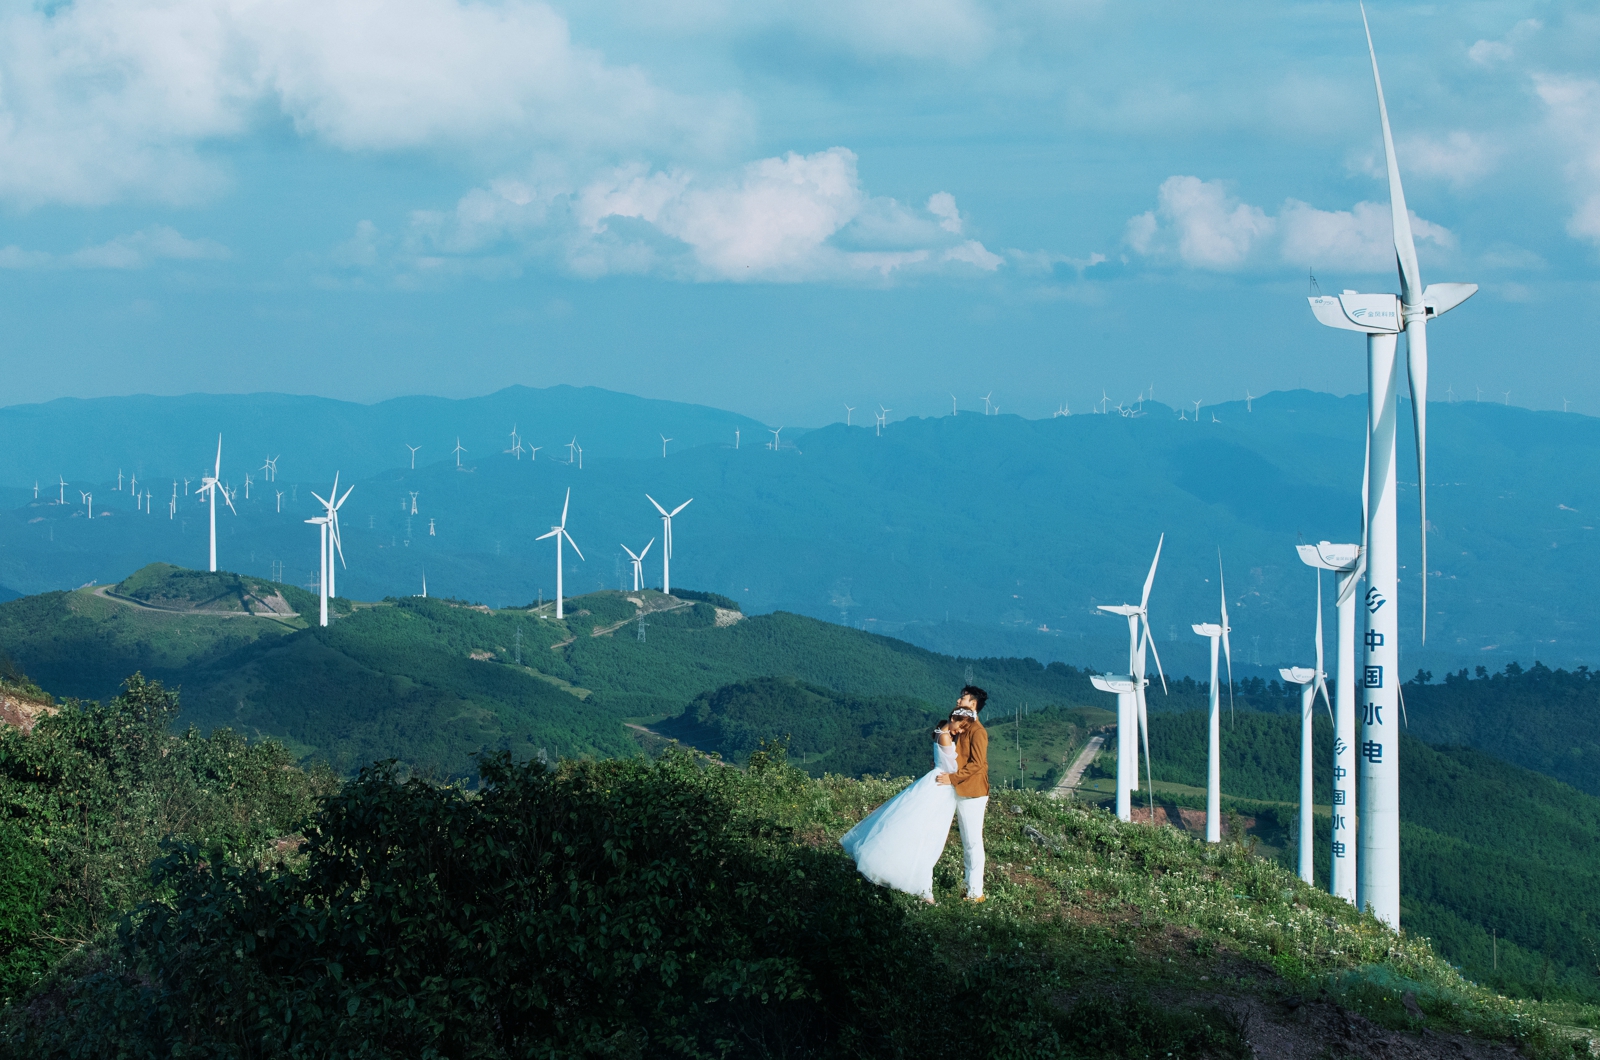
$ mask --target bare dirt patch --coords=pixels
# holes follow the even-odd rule
[[[40,717],[57,713],[58,707],[38,701],[20,698],[9,693],[0,692],[0,726],[16,728],[25,734],[30,733],[37,723]]]

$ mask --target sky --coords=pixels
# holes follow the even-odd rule
[[[926,0],[654,0],[650,3],[405,0],[88,0],[0,4],[0,327],[6,354],[0,404],[131,393],[287,391],[369,402],[403,394],[476,395],[516,383],[589,385],[734,409],[775,425],[814,426],[842,418],[845,405],[890,408],[890,419],[984,405],[1034,417],[1147,394],[1176,406],[1299,386],[1347,394],[1366,386],[1360,336],[1316,326],[1303,299],[1312,289],[1396,291],[1376,104],[1357,4]],[[1425,281],[1479,282],[1481,293],[1430,328],[1432,400],[1490,400],[1600,415],[1600,368],[1590,354],[1600,314],[1600,12],[1588,5],[1526,2],[1378,3],[1369,8]]]

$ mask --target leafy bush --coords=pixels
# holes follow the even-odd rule
[[[216,856],[246,861],[260,857],[273,839],[290,831],[312,808],[314,795],[332,786],[325,772],[309,774],[293,767],[287,753],[277,744],[250,745],[227,729],[203,738],[194,728],[175,736],[166,730],[178,711],[178,694],[136,674],[127,681],[123,694],[103,705],[67,702],[54,714],[42,716],[31,734],[0,728],[0,997],[12,998],[27,990],[53,961],[72,947],[93,942],[135,904],[153,894],[146,870],[165,836],[178,837]]]

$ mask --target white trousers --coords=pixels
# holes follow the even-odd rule
[[[967,894],[970,899],[982,896],[985,867],[985,855],[983,843],[983,830],[984,818],[989,796],[967,798],[957,796],[956,815],[962,842]]]

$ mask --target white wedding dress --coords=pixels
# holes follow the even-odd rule
[[[955,746],[944,747],[934,742],[934,768],[871,813],[843,836],[839,842],[856,864],[859,872],[871,882],[932,900],[932,872],[946,844],[956,806],[956,794],[953,786],[936,784],[937,774],[957,771]]]

